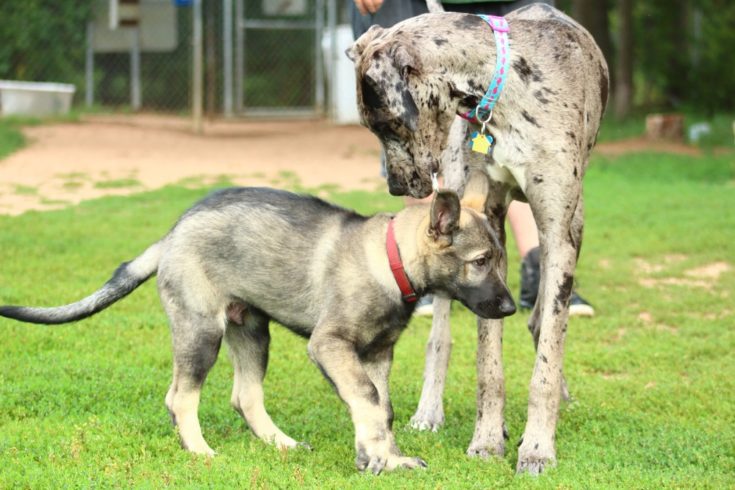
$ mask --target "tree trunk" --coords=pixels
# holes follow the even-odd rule
[[[618,0],[619,29],[618,34],[618,54],[616,68],[615,109],[615,114],[618,119],[623,119],[629,115],[632,107],[633,85],[633,29],[632,0]]]

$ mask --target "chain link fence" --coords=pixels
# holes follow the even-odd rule
[[[76,86],[75,106],[91,106],[115,110],[139,110],[186,114],[192,110],[195,1],[201,1],[202,39],[202,104],[206,115],[264,115],[321,114],[327,112],[329,68],[325,63],[322,41],[329,38],[338,20],[346,18],[347,0],[66,0],[39,0],[33,2],[4,2],[0,22],[0,79],[70,83]],[[110,30],[110,8],[123,8],[133,4],[139,19],[136,26],[121,25]]]

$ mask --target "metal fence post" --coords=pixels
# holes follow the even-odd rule
[[[132,110],[137,111],[142,107],[141,87],[140,64],[140,31],[137,26],[130,28],[131,45],[130,56],[130,72],[131,102]]]
[[[94,50],[93,46],[94,40],[94,23],[91,21],[87,23],[87,43],[85,57],[85,103],[87,107],[92,107],[94,103]]]
[[[192,61],[192,110],[194,131],[198,133],[202,132],[203,92],[203,46],[202,23],[202,0],[193,0],[193,38],[192,42],[193,46]]]
[[[232,0],[223,0],[223,112],[226,117],[233,117],[233,64],[232,43],[233,37],[232,33],[233,25],[233,21],[232,17],[233,9]]]

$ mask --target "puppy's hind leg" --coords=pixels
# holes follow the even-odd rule
[[[214,318],[207,317],[188,311],[167,298],[168,294],[163,289],[161,293],[162,301],[170,319],[172,332],[174,353],[174,369],[173,380],[166,397],[166,405],[178,430],[183,447],[189,451],[201,454],[214,455],[214,452],[203,438],[198,417],[198,408],[202,386],[209,371],[216,361],[221,343],[223,332],[221,322]]]
[[[282,432],[273,422],[265,408],[264,403],[263,381],[267,368],[270,337],[268,323],[270,318],[259,312],[245,309],[235,320],[231,317],[226,327],[225,338],[234,368],[234,381],[231,402],[232,406],[245,420],[255,435],[263,441],[274,444],[280,448],[291,448],[305,444],[299,443]]]

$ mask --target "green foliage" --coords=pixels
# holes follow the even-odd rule
[[[696,158],[643,154],[610,159],[596,158],[586,177],[586,226],[577,287],[598,309],[595,319],[570,319],[565,370],[575,400],[562,408],[557,441],[559,465],[537,480],[512,475],[526,413],[527,391],[534,358],[525,312],[507,319],[503,345],[507,390],[506,420],[511,434],[506,457],[482,462],[465,456],[475,420],[475,320],[465,309],[455,304],[452,314],[453,349],[445,397],[446,425],[439,433],[418,433],[404,429],[420,395],[425,344],[432,322],[415,318],[398,343],[391,380],[397,441],[403,452],[422,456],[430,463],[427,471],[400,471],[375,477],[355,472],[352,427],[347,410],[307,357],[305,341],[274,325],[269,373],[266,382],[266,403],[274,420],[286,433],[311,443],[315,451],[280,452],[256,440],[229,405],[232,370],[224,350],[204,389],[200,413],[204,434],[219,454],[213,459],[194,457],[181,450],[162,401],[171,376],[170,339],[153,280],[105,312],[77,324],[48,327],[0,321],[0,487],[57,488],[104,487],[147,488],[508,488],[728,488],[735,473],[735,367],[731,359],[735,344],[731,295],[735,287],[735,238],[729,209],[735,209],[735,172],[732,155]],[[79,298],[101,285],[120,262],[130,259],[163,234],[204,191],[172,187],[125,198],[109,197],[59,211],[0,218],[0,303],[57,304]],[[333,193],[334,201],[367,212],[398,209],[401,201],[378,192]],[[728,262],[731,268],[703,286],[691,285],[691,270],[716,262]],[[518,258],[510,242],[510,288],[518,290]]]
[[[21,131],[17,121],[0,118],[0,160],[1,160],[15,151],[21,148],[25,143],[25,139]]]
[[[735,90],[735,63],[733,63],[732,48],[735,44],[735,3],[725,0],[651,0],[644,2],[634,2],[634,20],[635,66],[641,86],[637,88],[639,104],[677,108],[692,106],[709,113],[735,108],[732,95]]]
[[[2,2],[2,29],[0,29],[0,79],[65,82],[80,85],[83,80],[83,71],[86,40],[86,22],[90,18],[92,1],[88,0],[25,0]]]

